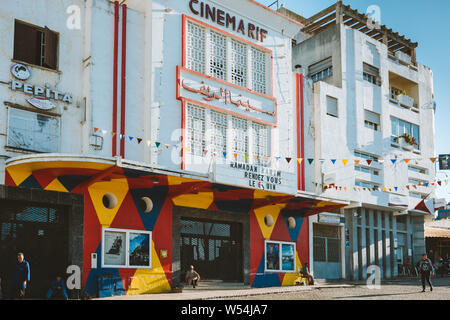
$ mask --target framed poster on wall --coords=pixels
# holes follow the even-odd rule
[[[296,244],[294,243],[275,241],[265,241],[265,272],[296,272]]]
[[[102,231],[102,268],[132,268],[141,269],[145,268],[149,269],[152,268],[152,233],[148,231],[131,230],[123,229],[104,228]]]
[[[104,257],[103,262],[105,266],[122,267],[126,266],[126,233],[117,231],[109,230],[105,230],[103,235],[104,251]]]

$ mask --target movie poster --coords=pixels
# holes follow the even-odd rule
[[[282,244],[282,270],[285,271],[295,271],[295,261],[296,257],[294,245],[292,244]]]
[[[147,233],[135,233],[131,232],[129,235],[129,265],[139,267],[150,267],[150,235]]]
[[[280,270],[280,255],[279,257],[280,251],[280,245],[277,243],[266,242],[266,270],[272,271],[270,270],[276,271]]]
[[[126,232],[110,231],[104,231],[104,251],[105,249],[104,258],[104,265],[111,266],[126,266]]]

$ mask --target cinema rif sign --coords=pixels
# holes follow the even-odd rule
[[[182,100],[218,111],[237,116],[275,127],[277,119],[277,106],[276,99],[269,96],[251,92],[245,88],[237,86],[232,86],[225,82],[209,77],[203,75],[183,67],[177,67],[177,99]]]
[[[190,0],[189,5],[190,11],[195,15],[215,23],[218,25],[232,30],[259,42],[263,43],[267,36],[268,32],[264,29],[249,22],[245,22],[241,19],[214,6],[203,2],[198,0]]]

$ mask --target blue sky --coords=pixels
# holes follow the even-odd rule
[[[450,20],[448,16],[450,9],[450,0],[431,0],[427,1],[419,0],[344,0],[344,4],[348,5],[362,13],[366,13],[368,6],[377,5],[381,10],[381,23],[419,44],[417,51],[417,58],[419,62],[431,68],[434,74],[434,82],[435,100],[437,104],[436,119],[436,154],[450,154],[450,88],[449,84],[450,68],[450,61],[448,61],[450,54]],[[307,18],[335,3],[337,0],[280,0],[286,8],[301,14]],[[450,185],[438,188],[438,196],[445,197],[450,201]],[[446,179],[445,174],[450,176],[450,172],[443,173],[439,172],[438,179]],[[273,0],[257,0],[265,5],[270,5]]]

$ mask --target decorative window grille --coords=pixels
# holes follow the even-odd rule
[[[210,115],[211,123],[211,142],[212,152],[216,152],[220,155],[227,151],[227,115],[215,111],[211,111]]]
[[[255,164],[264,164],[264,159],[268,154],[268,130],[267,126],[263,125],[254,122],[252,123],[253,135],[253,155],[255,158]]]
[[[210,60],[209,67],[209,75],[222,80],[226,80],[227,78],[226,68],[227,62],[227,38],[219,33],[211,31],[209,35],[210,54],[209,59]]]
[[[247,120],[235,117],[232,118],[233,140],[233,153],[237,154],[236,160],[239,162],[247,162],[248,158],[248,124]]]
[[[198,156],[203,156],[203,152],[206,146],[205,134],[206,130],[205,117],[205,109],[200,107],[195,106],[191,104],[188,104],[187,117],[187,143],[190,154]]]
[[[243,87],[247,87],[247,46],[233,39],[231,42],[231,79],[232,83]]]
[[[252,80],[253,84],[252,85],[252,89],[257,92],[265,94],[267,93],[266,66],[266,54],[262,51],[252,47]]]
[[[205,74],[205,54],[206,50],[205,41],[205,36],[206,32],[205,28],[199,26],[193,23],[189,22],[187,24],[187,53],[186,51],[187,60],[186,58],[187,68],[200,73]]]

